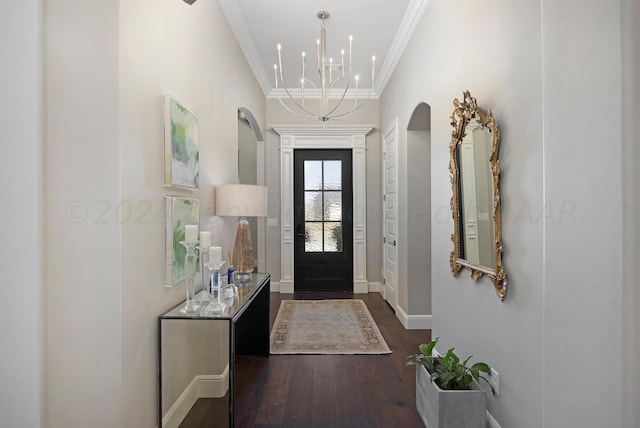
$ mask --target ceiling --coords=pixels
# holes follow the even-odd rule
[[[282,44],[282,63],[286,87],[298,87],[302,68],[301,52],[306,51],[306,76],[309,77],[309,70],[315,69],[317,48],[316,41],[320,36],[320,20],[316,15],[323,9],[331,14],[327,22],[327,57],[333,57],[335,62],[340,62],[340,50],[345,49],[345,60],[348,64],[349,35],[353,35],[353,72],[361,76],[360,91],[372,90],[371,97],[378,97],[384,88],[426,7],[430,0],[218,0],[258,82],[267,97],[275,98],[280,90],[275,89],[273,65],[278,62],[277,43]],[[376,58],[374,85],[371,89],[371,58],[374,54]]]

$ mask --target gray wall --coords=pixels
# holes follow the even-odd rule
[[[637,222],[640,218],[640,159],[640,148],[638,144],[640,132],[640,69],[640,2],[633,0],[624,0],[622,13],[623,37],[622,41],[623,79],[623,145],[622,156],[623,160],[624,220],[623,248],[624,254],[624,295],[623,329],[624,393],[624,427],[640,427],[640,365],[640,339],[638,333],[640,322],[640,292],[638,285],[640,274],[640,226]]]
[[[381,127],[387,126],[397,116],[403,130],[414,107],[421,101],[431,105],[431,175],[433,336],[440,336],[442,350],[454,345],[460,353],[491,364],[501,374],[500,397],[488,397],[488,409],[502,427],[622,426],[622,403],[633,403],[622,395],[623,372],[622,341],[623,324],[622,205],[622,146],[620,118],[622,101],[620,3],[602,0],[554,2],[547,0],[494,0],[480,3],[460,0],[430,3],[400,63],[381,98]],[[500,303],[489,280],[471,281],[467,270],[457,278],[452,277],[448,260],[452,245],[450,237],[453,228],[449,206],[451,187],[448,168],[452,99],[461,97],[467,88],[483,107],[491,107],[502,133],[501,149],[504,259],[510,287],[506,302]],[[589,355],[600,350],[611,356],[606,372],[608,388],[593,386]],[[400,133],[400,159],[407,159],[407,136]],[[627,198],[637,205],[637,191],[628,190]],[[632,229],[632,243],[638,245],[637,229]],[[634,306],[623,313],[636,315],[637,297]],[[409,232],[400,229],[400,240]],[[637,180],[634,172],[625,176]]]
[[[42,0],[28,0],[17,2],[1,2],[0,7],[0,51],[3,57],[0,90],[6,100],[0,106],[0,120],[3,154],[0,158],[0,179],[3,184],[2,195],[3,201],[0,225],[3,247],[0,269],[4,275],[0,289],[0,342],[2,346],[0,375],[0,426],[39,427],[43,422],[44,393],[43,388],[44,340],[43,286],[44,276],[42,266],[44,262],[43,241],[43,203],[42,199],[43,177],[42,167],[43,111],[43,75]]]
[[[211,231],[213,244],[231,249],[236,229],[236,218],[226,220],[214,215],[214,187],[219,184],[237,182],[238,107],[247,107],[259,120],[265,117],[265,99],[217,2],[198,1],[192,7],[181,1],[117,0],[81,2],[62,0],[47,3],[46,20],[46,125],[46,277],[46,425],[50,427],[154,427],[157,423],[157,316],[185,298],[183,282],[166,289],[164,273],[165,241],[164,195],[180,195],[200,199],[200,228]],[[163,94],[172,94],[199,116],[200,190],[167,189],[163,185]]]

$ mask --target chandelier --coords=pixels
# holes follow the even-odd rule
[[[327,58],[326,47],[326,21],[330,15],[328,11],[319,11],[316,16],[322,21],[321,26],[320,38],[316,40],[317,50],[317,71],[320,82],[316,83],[305,75],[306,61],[306,53],[302,51],[302,71],[299,83],[300,96],[294,95],[284,84],[282,61],[282,45],[277,43],[278,63],[274,65],[275,88],[278,89],[281,84],[289,102],[285,103],[279,91],[277,95],[279,101],[285,109],[294,114],[307,118],[317,120],[324,125],[330,120],[342,118],[352,113],[364,105],[371,95],[373,89],[375,70],[375,55],[371,60],[371,88],[365,99],[359,99],[358,89],[360,77],[352,74],[352,48],[353,36],[349,35],[348,72],[345,71],[345,49],[340,50],[340,63],[335,63],[333,57]],[[356,87],[353,93],[353,104],[347,102],[345,98],[352,85]],[[329,103],[329,95],[332,90],[339,93],[335,103]],[[318,98],[318,107],[310,106],[309,98]]]

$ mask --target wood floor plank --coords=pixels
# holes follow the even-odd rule
[[[270,320],[272,328],[281,300],[302,299],[341,299],[356,298],[364,301],[393,353],[382,355],[273,355],[266,359],[256,358],[236,358],[236,427],[277,428],[336,427],[355,428],[400,427],[407,428],[423,426],[415,408],[415,367],[406,366],[407,356],[417,352],[419,344],[431,341],[431,330],[405,330],[391,308],[378,293],[358,294],[339,292],[306,292],[290,294],[271,293],[270,298],[271,305]],[[214,410],[208,409],[206,400],[199,400],[181,426],[185,428],[204,427],[218,427]],[[193,420],[193,425],[185,423]]]

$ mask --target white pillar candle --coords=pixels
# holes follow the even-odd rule
[[[210,262],[218,265],[222,262],[221,255],[221,247],[217,246],[213,246],[209,248],[209,252]]]
[[[188,242],[194,243],[198,241],[198,225],[186,225],[185,228],[185,241]]]
[[[211,232],[209,231],[201,231],[200,234],[200,243],[199,243],[201,248],[207,248],[211,246]]]

